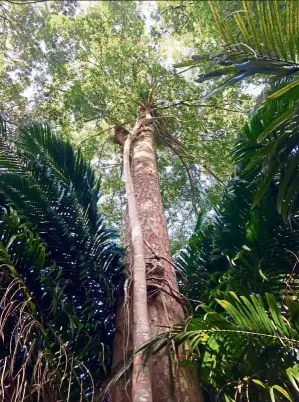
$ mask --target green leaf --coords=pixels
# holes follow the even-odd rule
[[[275,394],[274,395],[274,390],[278,391],[281,394],[289,401],[292,402],[293,400],[287,391],[281,387],[277,385],[275,385],[270,388],[270,393],[271,401],[274,402],[276,401]]]
[[[251,250],[248,246],[244,245],[242,245],[242,248],[247,251],[251,251]]]
[[[278,330],[280,334],[284,336],[288,336],[292,335],[289,328],[285,322],[284,318],[282,316],[276,301],[273,295],[268,293],[266,293],[266,297],[270,310],[273,321]]]
[[[270,134],[282,124],[291,117],[294,111],[295,107],[296,106],[294,106],[290,108],[270,123],[258,137],[257,140],[258,143],[260,143],[270,135],[268,134]]]
[[[299,365],[295,365],[295,366],[287,368],[286,372],[289,379],[290,379],[291,383],[298,394],[299,392]]]
[[[229,396],[226,394],[224,394],[225,402],[234,402],[234,399],[233,399]]]
[[[264,383],[257,379],[253,379],[252,381],[257,384],[266,389],[268,388],[267,385],[264,384]]]
[[[273,161],[272,165],[269,168],[263,181],[260,182],[259,187],[254,196],[252,204],[252,208],[256,207],[258,205],[268,189],[277,171],[279,165],[277,161]]]
[[[262,278],[267,281],[269,281],[269,280],[262,271],[263,270],[259,269],[259,273]]]
[[[275,92],[271,94],[267,97],[268,100],[272,100],[277,98],[283,95],[291,89],[299,85],[299,80],[295,80],[284,86],[282,88]]]

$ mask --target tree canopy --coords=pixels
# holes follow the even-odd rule
[[[233,169],[230,151],[239,129],[246,119],[246,113],[251,105],[250,96],[245,93],[229,89],[225,97],[221,94],[210,102],[199,101],[209,88],[195,85],[193,71],[180,72],[173,68],[174,63],[200,48],[205,52],[215,48],[214,28],[209,8],[203,5],[188,4],[181,7],[179,2],[173,2],[170,7],[169,2],[112,2],[79,2],[75,10],[53,2],[23,5],[9,5],[11,25],[6,30],[13,53],[13,60],[5,56],[4,74],[19,85],[18,93],[23,93],[30,98],[28,103],[23,97],[15,96],[12,101],[20,103],[16,107],[31,119],[40,116],[54,122],[62,134],[73,139],[95,166],[100,165],[102,186],[105,197],[103,201],[103,210],[110,223],[119,225],[124,208],[123,186],[119,184],[122,173],[120,167],[120,157],[111,138],[114,125],[123,125],[128,128],[134,125],[138,104],[148,98],[151,90],[157,117],[163,123],[164,129],[184,145],[184,151],[177,145],[174,150],[159,144],[157,152],[167,219],[174,244],[180,244],[193,227],[196,217],[196,211],[205,204],[209,205],[209,195],[217,198],[220,183],[227,180]],[[185,202],[184,214],[178,213],[180,202]],[[26,24],[29,19],[32,33],[24,32]],[[230,10],[230,2],[224,2],[226,7]],[[6,87],[2,90],[8,96]],[[182,22],[188,20],[187,26]]]

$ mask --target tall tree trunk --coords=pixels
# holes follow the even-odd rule
[[[132,134],[130,133],[125,141],[124,150],[124,177],[128,202],[128,214],[132,244],[133,258],[132,269],[133,291],[133,309],[132,319],[133,345],[135,350],[150,338],[150,329],[148,317],[147,298],[146,268],[144,250],[144,240],[138,212],[134,188],[130,168],[130,152],[131,148]],[[133,363],[132,380],[132,402],[152,402],[152,392],[151,383],[150,362],[144,362],[144,358],[143,354],[138,354],[134,359]]]
[[[156,125],[149,109],[145,108],[140,111],[138,128],[135,133],[135,138],[132,144],[132,164],[131,168],[139,217],[144,241],[144,251],[147,275],[147,297],[149,322],[152,336],[164,331],[166,327],[182,322],[185,318],[183,308],[178,296],[178,287],[175,272],[172,263],[170,252],[169,242],[162,202],[154,147],[156,134]],[[170,401],[183,402],[200,402],[204,399],[198,386],[198,380],[193,369],[182,366],[171,374],[168,357],[162,357],[152,366],[152,389],[154,402],[166,402]],[[118,344],[124,340],[125,335],[123,330],[126,319],[119,309],[116,324],[118,331],[116,338]],[[127,399],[116,399],[116,395],[120,396],[120,387],[113,397],[114,402]],[[132,253],[132,244],[128,249],[128,254]],[[130,232],[128,226],[126,232]],[[179,361],[181,356],[177,356]],[[129,260],[133,258],[129,256]]]

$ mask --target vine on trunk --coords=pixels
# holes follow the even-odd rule
[[[135,196],[133,183],[130,170],[130,152],[132,140],[134,139],[134,132],[128,134],[125,141],[123,153],[124,177],[128,202],[129,223],[130,223],[132,247],[133,251],[133,264],[132,268],[133,274],[133,343],[134,349],[137,349],[140,345],[149,340],[150,336],[150,329],[148,317],[147,300],[146,268],[144,252],[144,243],[142,229],[138,214],[137,204]],[[152,398],[150,360],[144,361],[144,354],[137,354],[133,362],[132,385],[132,402],[138,401],[151,402]]]

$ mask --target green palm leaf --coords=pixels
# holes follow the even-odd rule
[[[299,93],[297,85],[278,98],[276,97],[267,101],[265,105],[258,109],[252,117],[250,124],[246,125],[243,130],[243,135],[238,142],[233,152],[236,162],[242,164],[244,167],[243,177],[252,177],[256,175],[258,183],[258,188],[253,202],[253,206],[258,205],[273,183],[277,183],[278,187],[277,207],[282,216],[285,221],[291,216],[295,214],[297,209],[298,199],[296,195],[298,187],[298,177],[296,176],[298,157],[297,149],[298,139],[298,99]],[[280,83],[276,83],[273,89],[276,93],[277,88],[284,87],[288,81],[284,80]]]
[[[259,174],[259,186],[252,206],[257,206],[273,183],[277,183],[280,189],[277,203],[278,209],[285,221],[296,214],[298,204],[299,172],[297,175],[297,148],[298,144],[297,127],[298,112],[297,108],[299,97],[298,87],[299,57],[299,27],[298,23],[299,7],[299,2],[267,1],[254,3],[243,1],[243,8],[222,19],[220,8],[217,2],[209,2],[216,23],[225,43],[224,48],[214,55],[199,55],[193,57],[195,63],[208,60],[221,66],[221,69],[208,71],[200,76],[197,81],[202,82],[206,79],[230,75],[229,78],[203,98],[207,99],[226,87],[256,74],[272,76],[275,80],[272,84],[266,100],[252,117],[250,123],[244,127],[243,132],[247,138],[247,143],[241,139],[234,152],[237,162],[243,163],[246,172]]]
[[[181,285],[184,292],[192,300],[199,300],[209,303],[211,297],[218,297],[227,291],[236,289],[249,296],[250,292],[259,293],[271,292],[278,295],[285,290],[285,284],[291,273],[296,260],[292,254],[296,255],[299,246],[297,226],[291,227],[285,224],[275,208],[276,192],[269,191],[253,212],[251,208],[256,186],[248,181],[237,179],[233,179],[225,191],[219,207],[208,217],[202,214],[198,217],[198,224],[186,247],[176,256],[176,263],[180,272],[185,278]],[[292,281],[294,288],[296,292],[296,284]],[[187,283],[187,287],[183,283]]]
[[[5,138],[5,131],[0,138],[0,200],[4,208],[16,210],[20,226],[24,225],[34,231],[35,235],[31,235],[29,231],[23,234],[24,242],[12,242],[9,249],[16,275],[23,278],[45,322],[63,342],[67,342],[75,358],[79,358],[93,374],[95,380],[103,379],[106,365],[110,364],[108,350],[112,343],[115,300],[115,295],[120,279],[120,251],[113,242],[114,233],[105,226],[102,216],[97,212],[97,204],[99,197],[99,185],[89,164],[84,161],[80,152],[75,152],[68,141],[64,141],[52,134],[49,126],[42,123],[32,123],[21,128],[15,143],[9,145]],[[21,263],[20,254],[35,250],[34,241],[36,235],[46,246],[43,264],[41,257],[31,266]],[[102,362],[99,353],[101,342],[103,346]],[[82,392],[76,386],[74,392]]]
[[[61,398],[67,400],[68,386],[63,385],[63,374],[70,381],[78,382],[79,388],[88,390],[91,386],[90,374],[78,359],[75,351],[70,350],[62,344],[62,339],[58,336],[59,330],[57,317],[50,316],[46,308],[42,309],[41,301],[44,287],[53,296],[54,287],[46,273],[50,269],[55,269],[55,266],[47,267],[47,262],[45,245],[41,242],[38,234],[32,232],[26,225],[22,223],[16,212],[4,206],[2,199],[0,217],[0,278],[1,282],[0,297],[0,309],[1,313],[0,324],[1,337],[0,344],[1,353],[0,360],[4,364],[2,377],[1,400],[12,400],[17,399],[20,392],[25,392],[29,401],[41,400],[54,401]],[[76,360],[76,369],[65,371],[67,360]],[[78,380],[82,375],[84,380]],[[40,376],[39,372],[43,372],[43,376]],[[20,381],[20,377],[25,379]],[[62,356],[62,347],[64,351]]]
[[[287,345],[295,345],[299,344],[299,333],[291,324],[292,317],[287,320],[282,314],[281,310],[272,294],[266,294],[268,309],[267,312],[262,298],[258,295],[251,295],[249,299],[243,296],[239,298],[234,292],[230,292],[227,299],[216,299],[217,303],[223,308],[226,314],[218,313],[203,305],[201,306],[207,314],[204,320],[201,318],[192,318],[189,322],[185,332],[177,337],[189,342],[193,341],[193,337],[203,334],[211,336],[218,336],[218,334],[233,334],[239,336],[246,334],[264,339],[264,342],[279,342],[281,341]],[[292,301],[293,304],[298,305],[298,302]]]
[[[237,395],[246,395],[255,401],[268,401],[282,395],[290,401],[295,401],[298,395],[298,368],[294,363],[297,358],[292,352],[299,344],[299,333],[292,323],[298,311],[299,305],[298,300],[288,297],[279,304],[271,294],[266,294],[265,299],[256,294],[249,297],[238,296],[232,291],[223,299],[217,299],[217,305],[213,308],[201,304],[195,316],[188,320],[185,327],[176,326],[150,340],[139,348],[136,353],[147,350],[154,354],[168,345],[172,345],[174,341],[185,351],[187,362],[199,365],[201,378],[205,383],[205,387],[211,386],[216,390],[215,397],[220,401],[225,401]],[[250,387],[250,393],[241,391],[243,387]],[[243,385],[236,393],[235,384]],[[129,359],[126,369],[133,361]],[[277,361],[284,361],[281,365],[277,365]],[[291,310],[286,307],[286,303],[291,306]],[[288,370],[284,369],[285,365],[289,366]]]

